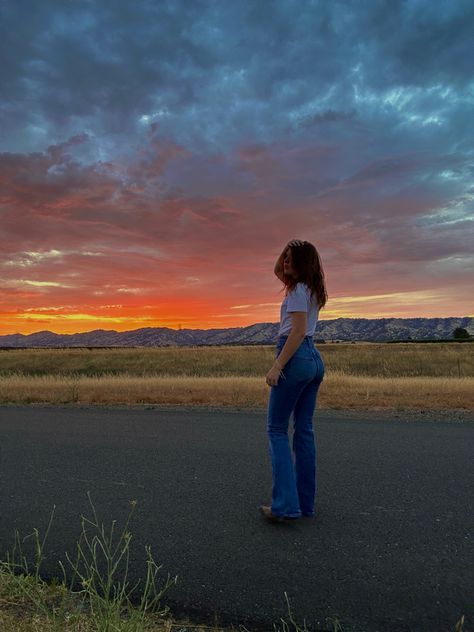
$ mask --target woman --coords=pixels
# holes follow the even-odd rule
[[[273,482],[271,506],[260,505],[260,511],[270,522],[282,522],[286,519],[295,519],[302,516],[313,517],[315,512],[316,480],[316,448],[313,427],[313,415],[316,405],[317,394],[325,372],[323,361],[312,340],[320,310],[325,305],[327,298],[322,265],[315,247],[307,241],[294,240],[289,242],[278,259],[274,270],[279,279],[285,284],[286,294],[281,306],[280,319],[275,362],[265,378],[271,388],[268,407],[267,425]],[[294,466],[288,438],[288,424],[292,411],[294,419],[293,451],[295,456]]]

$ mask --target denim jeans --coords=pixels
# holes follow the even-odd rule
[[[267,429],[269,440],[269,451],[272,467],[272,513],[279,516],[298,517],[302,515],[312,516],[315,512],[316,484],[316,446],[313,427],[313,417],[319,387],[324,378],[325,368],[321,355],[315,346],[312,336],[306,336],[293,355],[282,369],[284,377],[280,375],[277,385],[271,387],[268,404]],[[288,435],[289,418],[293,411],[294,425],[293,444],[294,464],[290,449]],[[284,335],[277,339],[275,358],[279,355],[288,337]]]

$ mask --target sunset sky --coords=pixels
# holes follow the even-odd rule
[[[0,334],[37,332],[75,333],[99,329],[130,330],[144,327],[223,328],[278,321],[283,292],[273,270],[277,258],[290,239],[308,240],[316,246],[323,263],[329,299],[320,320],[342,317],[386,318],[474,316],[474,3],[470,0],[376,1],[234,0],[42,1],[0,2],[1,67],[0,114]]]

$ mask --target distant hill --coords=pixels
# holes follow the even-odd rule
[[[278,335],[279,323],[258,323],[245,327],[218,329],[183,329],[177,330],[164,327],[151,327],[122,332],[100,329],[82,333],[70,334],[57,334],[46,330],[27,335],[15,334],[0,336],[0,347],[6,348],[15,347],[100,347],[171,346],[230,345],[270,345],[276,342]],[[456,327],[463,327],[474,337],[474,317],[449,317],[447,318],[383,318],[379,319],[345,318],[318,321],[314,337],[315,342],[332,341],[370,341],[375,342],[405,340],[430,340],[453,339],[452,333]]]

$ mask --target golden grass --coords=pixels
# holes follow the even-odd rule
[[[265,376],[273,362],[275,355],[275,345],[235,346],[217,346],[187,347],[148,347],[105,349],[22,349],[0,350],[0,376],[16,372],[31,375],[57,375],[70,373],[91,376],[104,374],[153,375],[223,376],[230,375],[254,377]],[[329,343],[316,345],[329,372],[338,370],[351,375],[381,377],[425,376],[474,377],[474,346],[470,343],[442,343]]]
[[[32,377],[16,375],[0,379],[0,403],[30,403],[34,402],[100,404],[104,405],[121,404],[157,404],[200,405],[242,407],[263,407],[267,405],[270,387],[266,386],[265,377],[194,377],[172,376],[143,377],[125,376],[103,376],[98,378],[49,376]],[[352,376],[336,371],[326,375],[318,393],[318,408],[404,408],[441,409],[452,408],[474,410],[474,378],[372,378]]]
[[[33,349],[0,351],[0,403],[65,403],[74,402],[88,404],[157,404],[247,407],[266,407],[270,390],[264,379],[275,358],[275,346],[216,346],[212,347],[179,347],[96,349]],[[338,343],[317,345],[325,365],[325,377],[318,394],[318,408],[359,408],[474,409],[474,356],[472,345],[453,343],[352,344]]]

